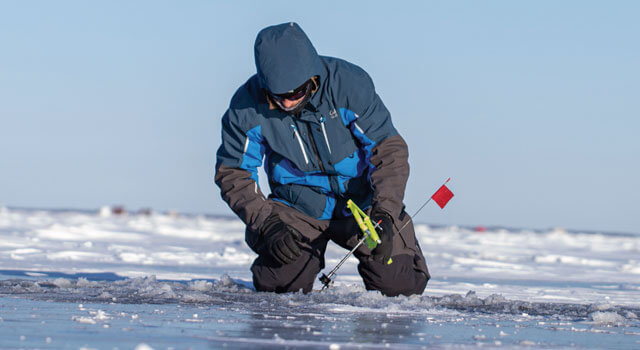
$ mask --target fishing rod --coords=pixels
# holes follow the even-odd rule
[[[323,285],[321,292],[326,289],[335,281],[331,278],[335,276],[337,271],[356,250],[361,246],[366,243],[370,250],[374,249],[381,241],[377,233],[376,229],[382,230],[379,224],[381,220],[375,223],[372,222],[369,216],[364,213],[354,202],[349,199],[346,206],[350,209],[360,228],[363,233],[363,237],[358,242],[332,270],[327,274],[322,274],[319,278]],[[448,178],[438,190],[430,197],[423,204],[398,231],[398,235],[433,198],[442,209],[453,195],[445,185],[451,180]],[[393,263],[391,258],[387,261],[387,265]]]

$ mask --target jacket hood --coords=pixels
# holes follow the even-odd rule
[[[261,87],[274,94],[286,93],[300,86],[314,76],[321,75],[322,65],[320,57],[309,39],[297,23],[289,22],[265,28],[258,33],[254,47],[255,61],[258,77]]]

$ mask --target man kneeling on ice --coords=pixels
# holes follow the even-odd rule
[[[361,232],[345,205],[349,198],[368,212],[374,222],[379,222],[381,244],[371,251],[364,244],[354,253],[359,261],[358,270],[368,290],[376,290],[388,296],[422,294],[430,277],[424,257],[416,239],[410,216],[404,211],[403,198],[409,171],[407,145],[394,127],[389,112],[375,91],[373,81],[362,68],[341,59],[319,55],[302,29],[295,23],[286,23],[265,28],[257,36],[254,49],[257,73],[237,90],[222,120],[222,143],[217,152],[215,182],[220,187],[222,197],[246,225],[246,242],[258,255],[251,268],[255,287],[258,291],[281,292],[311,291],[317,274],[324,268],[324,253],[330,239],[347,250],[355,247]],[[258,185],[257,167],[264,165],[271,191],[269,198],[265,198]]]

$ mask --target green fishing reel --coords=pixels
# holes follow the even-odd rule
[[[365,238],[365,243],[369,250],[376,249],[377,245],[381,243],[381,240],[375,228],[378,225],[373,223],[368,215],[363,211],[350,199],[347,202],[347,207],[352,213],[355,219]],[[392,261],[391,257],[386,263],[391,265]]]

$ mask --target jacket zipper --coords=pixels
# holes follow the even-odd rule
[[[360,133],[364,134],[363,128],[362,130],[358,124],[354,122],[355,123],[353,123],[356,128],[357,128]]]
[[[294,134],[296,137],[298,141],[299,145],[304,157],[305,163],[306,164],[310,163],[309,162],[306,152],[304,148],[304,145],[300,136],[298,132],[297,127],[293,124],[291,124],[291,128],[293,129]]]
[[[308,130],[311,140],[312,147],[317,158],[318,163],[320,168],[322,172],[326,172],[325,171],[321,158],[320,158],[318,150],[312,135],[311,127],[309,123],[307,123],[307,126]]]
[[[326,131],[325,124],[324,125],[325,119],[323,115],[320,119],[321,126],[325,141],[328,148],[328,150],[330,154],[332,153],[328,138]]]

